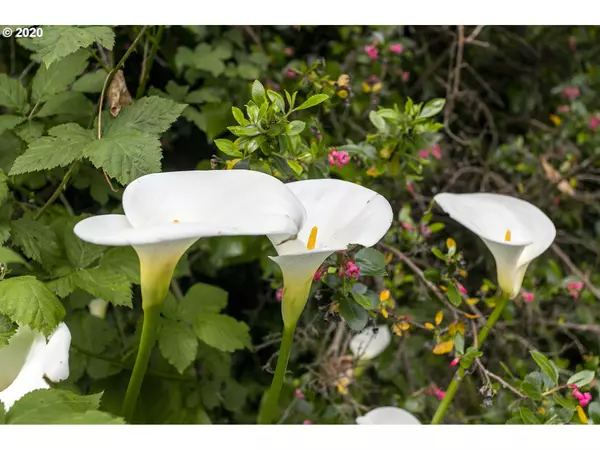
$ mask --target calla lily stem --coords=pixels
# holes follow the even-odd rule
[[[158,305],[153,305],[144,309],[144,313],[142,330],[140,343],[134,367],[127,390],[123,406],[123,415],[129,423],[132,423],[133,415],[142,384],[156,339],[162,304]]]
[[[465,376],[466,371],[470,368],[471,363],[467,368],[460,367],[454,376],[451,382],[447,388],[444,396],[430,424],[441,424],[442,421],[457,391]],[[503,294],[491,314],[488,318],[485,325],[480,331],[477,338],[478,348],[481,348],[489,333],[501,315],[509,301],[510,300],[508,296]]]
[[[285,326],[284,329],[275,372],[272,383],[259,415],[259,424],[271,424],[276,413],[280,394],[283,383],[292,346],[296,327],[295,323],[291,326]]]

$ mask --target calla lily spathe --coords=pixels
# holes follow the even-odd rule
[[[277,263],[282,270],[284,281],[282,308],[283,319],[286,326],[296,323],[307,301],[314,274],[324,261],[334,252],[346,250],[350,244],[358,244],[367,247],[375,245],[385,234],[391,225],[393,218],[392,208],[387,200],[378,193],[354,183],[332,179],[295,181],[286,185],[302,204],[306,211],[306,219],[295,239],[288,239],[284,236],[272,234],[268,236],[276,249],[279,256],[270,258]]]
[[[351,339],[349,346],[350,350],[356,359],[364,361],[373,359],[380,355],[389,345],[391,341],[391,334],[387,326],[383,325],[375,327],[370,327],[365,329]]]
[[[7,345],[0,349],[0,399],[7,411],[15,402],[28,393],[40,389],[46,389],[50,387],[43,377],[55,382],[63,381],[69,377],[69,351],[71,340],[71,335],[67,326],[61,322],[48,339],[41,333],[26,326],[21,326],[10,339]]]
[[[434,201],[452,218],[480,237],[493,255],[496,263],[498,283],[504,294],[512,299],[519,293],[525,272],[531,261],[547,250],[554,240],[556,233],[555,225],[540,209],[528,202],[511,196],[487,193],[459,194],[442,193],[435,196]]]
[[[176,264],[185,251],[200,237],[275,234],[286,236],[295,235],[303,224],[305,213],[303,206],[286,187],[283,183],[271,176],[258,172],[243,170],[226,171],[190,171],[155,173],[138,178],[125,188],[122,202],[125,215],[111,214],[84,219],[75,226],[74,233],[83,240],[96,244],[114,246],[133,246],[140,259],[142,286],[145,281],[166,280],[167,288]],[[153,292],[151,296],[161,297],[162,292]]]
[[[404,409],[389,406],[387,407],[381,407],[373,409],[364,415],[356,418],[356,423],[360,425],[420,425],[421,423],[416,417]]]

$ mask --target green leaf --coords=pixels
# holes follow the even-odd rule
[[[461,333],[457,332],[454,336],[454,347],[456,351],[461,356],[464,352],[464,346],[465,344],[464,337]]]
[[[104,137],[99,140],[94,141],[92,145],[86,147],[84,151],[85,156],[98,168],[104,170],[123,185],[126,185],[132,181],[146,174],[160,172],[162,155],[160,144],[158,138],[133,130],[128,132],[123,132]]]
[[[243,155],[237,148],[234,143],[227,139],[215,139],[214,142],[220,150],[227,155],[234,157],[242,157]]]
[[[295,161],[289,159],[288,158],[287,163],[292,170],[298,175],[301,175],[303,171],[303,167],[298,163]]]
[[[86,242],[76,236],[73,231],[74,226],[83,218],[80,217],[70,218],[64,218],[58,222],[57,233],[62,239],[67,258],[73,267],[78,269],[82,269],[89,266],[103,255],[107,247]]]
[[[525,382],[521,384],[520,390],[529,397],[533,400],[538,401],[542,400],[542,393],[540,389],[531,383]]]
[[[132,294],[129,282],[125,276],[112,270],[108,270],[104,267],[97,267],[90,269],[78,270],[75,274],[73,281],[76,287],[106,301],[118,306],[123,306],[132,307]]]
[[[31,267],[29,263],[20,255],[9,248],[4,247],[0,247],[0,263],[6,264],[10,264],[14,263],[17,264],[21,264],[29,268]]]
[[[50,97],[41,109],[36,114],[37,117],[47,117],[55,115],[63,115],[80,118],[81,117],[90,117],[95,112],[95,108],[92,102],[85,97],[85,95],[79,92],[71,91],[66,91]]]
[[[199,314],[216,314],[220,312],[227,306],[228,298],[228,292],[219,287],[203,283],[196,283],[188,290],[183,298],[179,302],[177,314],[180,319],[192,323]]]
[[[550,379],[554,383],[553,387],[558,383],[559,375],[558,369],[556,367],[547,357],[538,351],[532,350],[530,353],[536,363],[540,368]]]
[[[0,311],[22,326],[26,325],[47,335],[55,329],[65,316],[65,309],[59,300],[43,283],[32,276],[23,276],[6,279],[0,282]]]
[[[50,417],[46,420],[38,423],[52,425],[50,424],[80,425],[78,424],[87,425],[122,425],[126,423],[123,418],[114,416],[104,411],[90,411],[92,410],[81,413],[77,413],[73,412],[69,413],[60,413]]]
[[[266,95],[264,87],[260,81],[256,80],[253,82],[252,89],[252,93],[251,93],[253,101],[258,105],[260,105],[266,101]]]
[[[0,313],[0,348],[1,348],[7,345],[10,339],[16,332],[17,328],[10,319]],[[0,404],[0,413],[3,413],[2,408]],[[2,423],[1,419],[0,423]]]
[[[521,407],[520,409],[519,407],[519,413],[521,418],[525,424],[540,424],[539,420],[536,416],[529,408],[525,407]]]
[[[197,337],[205,343],[222,351],[231,352],[245,348],[251,348],[251,340],[248,327],[244,322],[239,322],[233,318],[225,315],[217,314],[201,314],[195,319],[193,327]]]
[[[84,351],[96,354],[100,354],[106,350],[118,345],[119,336],[115,327],[110,325],[108,321],[91,315],[86,311],[80,311],[69,314],[66,319],[66,323],[71,333],[73,342]]]
[[[281,94],[271,90],[267,90],[267,95],[271,102],[275,103],[276,106],[279,111],[284,112],[285,112],[285,102]]]
[[[368,314],[366,310],[355,302],[346,297],[341,297],[339,304],[339,310],[340,314],[347,323],[350,328],[355,331],[360,331],[367,325],[368,319]]]
[[[174,102],[172,100],[155,96],[151,96],[142,98],[131,105],[124,107],[119,114],[116,119],[112,121],[105,131],[105,136],[109,137],[117,135],[121,133],[128,133],[134,130],[151,135],[154,134],[158,135],[164,133],[181,114],[187,105]]]
[[[50,26],[44,28],[43,36],[31,39],[37,52],[36,56],[42,59],[46,67],[50,67],[50,65],[75,52],[81,48],[88,47],[97,42],[104,47],[110,50],[114,47],[115,35],[111,28],[104,26],[90,26],[86,27],[64,26]]]
[[[462,297],[458,289],[454,283],[451,283],[447,285],[447,289],[446,294],[449,301],[453,306],[457,307],[461,305],[462,301]]]
[[[286,133],[288,136],[292,136],[300,134],[305,128],[306,124],[305,122],[298,120],[296,120],[289,123],[286,128]]]
[[[41,137],[45,130],[45,125],[40,121],[34,120],[29,120],[17,126],[13,131],[16,135],[28,144],[32,143],[37,139]]]
[[[116,272],[121,274],[131,283],[140,285],[140,265],[138,255],[132,247],[116,247],[108,250],[101,259],[99,267],[105,270]]]
[[[243,113],[240,109],[236,107],[232,107],[232,113],[237,123],[241,126],[246,126],[250,124],[250,122],[245,118]]]
[[[432,253],[439,259],[443,261],[446,261],[446,255],[443,254],[439,248],[435,247],[431,249]]]
[[[575,384],[576,386],[580,388],[590,383],[595,377],[595,372],[590,370],[585,370],[578,372],[571,376],[567,382],[567,385]]]
[[[84,413],[87,411],[94,411],[99,408],[100,400],[102,394],[97,394],[85,396],[81,396],[69,391],[56,389],[38,389],[27,394],[17,401],[15,403],[6,415],[6,420],[7,424],[35,424],[60,423],[55,421],[60,415],[76,413]]]
[[[439,270],[431,268],[424,270],[424,278],[435,283],[439,283],[441,280],[441,276]]]
[[[356,253],[355,262],[360,269],[360,276],[382,276],[386,275],[386,265],[385,256],[380,252],[372,248],[365,248]]]
[[[32,142],[23,154],[16,159],[9,175],[14,175],[66,166],[82,158],[85,154],[86,150],[97,142],[94,138],[92,131],[83,129],[82,127],[74,123],[66,123],[68,124],[59,125],[49,130],[50,136],[42,137]]]
[[[10,191],[8,185],[8,178],[2,169],[0,169],[0,205],[4,203],[4,202],[8,197],[10,193]]]
[[[181,373],[195,360],[198,347],[198,341],[195,334],[187,324],[173,320],[163,319],[161,321],[158,336],[158,345],[162,355]]]
[[[386,132],[388,128],[384,118],[379,115],[374,111],[372,110],[369,114],[369,118],[371,122],[378,130],[382,132]]]
[[[430,101],[426,103],[420,112],[418,118],[429,118],[434,116],[438,114],[445,106],[446,100],[441,98],[437,98]]]
[[[56,235],[52,228],[42,223],[26,217],[11,221],[11,226],[14,245],[18,246],[26,256],[41,263],[51,261],[55,259],[59,253],[59,249]]]
[[[107,72],[103,69],[100,69],[93,72],[87,73],[76,80],[72,86],[70,90],[85,93],[101,93],[103,87],[107,76]]]
[[[0,73],[0,106],[4,106],[16,112],[24,112],[27,104],[27,92],[25,88],[18,79],[9,77],[8,74]]]
[[[369,310],[373,309],[373,306],[371,300],[368,296],[362,294],[351,290],[351,294],[357,304],[361,306],[363,308]]]
[[[26,117],[22,116],[4,114],[0,116],[0,136],[4,131],[11,130],[21,123],[26,120]]]
[[[561,406],[569,410],[574,411],[576,410],[577,402],[574,398],[566,398],[561,396],[556,393],[553,395],[553,399]]]
[[[34,102],[45,101],[56,94],[65,91],[83,71],[87,67],[90,54],[84,50],[80,50],[53,64],[49,68],[45,65],[41,65],[35,75],[32,82],[32,99]]]
[[[297,111],[313,107],[323,102],[329,98],[329,96],[325,94],[318,94],[308,98],[307,100],[293,110]]]

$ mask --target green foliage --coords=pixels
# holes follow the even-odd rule
[[[26,89],[19,80],[10,77],[6,74],[2,73],[0,76],[0,106],[4,106],[15,112],[26,112],[27,100],[28,98]]]
[[[220,314],[209,313],[205,313],[197,316],[194,321],[193,328],[197,337],[205,343],[222,351],[229,352],[246,348],[251,348],[251,339],[249,333],[249,329],[247,325],[228,316]]]
[[[386,275],[386,263],[384,255],[372,248],[367,248],[359,250],[355,257],[355,261],[360,270],[361,276],[382,276]]]
[[[195,360],[198,347],[198,341],[196,336],[189,326],[182,322],[178,322],[173,320],[165,319],[161,323],[158,338],[158,346],[163,356],[181,373]]]

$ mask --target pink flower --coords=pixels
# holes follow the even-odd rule
[[[460,359],[460,357],[457,357],[453,359],[450,364],[450,367],[454,367],[455,366],[459,363]]]
[[[521,290],[521,295],[523,299],[526,303],[531,303],[534,299],[534,293],[532,292],[528,292],[525,290]]]
[[[446,393],[446,392],[439,389],[440,388],[435,387],[434,390],[434,394],[440,402],[443,399]]]
[[[574,397],[578,400],[581,407],[583,407],[587,406],[590,402],[592,398],[592,397],[591,393],[587,392],[585,393],[581,393],[577,387],[574,387],[572,393],[573,397]]]
[[[370,45],[372,46],[365,46],[364,49],[370,59],[374,60],[378,59],[379,50],[374,46]]]
[[[583,286],[583,282],[579,281],[571,281],[567,284],[567,288],[569,292],[569,294],[572,298],[577,299],[579,296],[579,292],[582,290]]]
[[[561,105],[557,107],[557,112],[561,113],[568,112],[570,111],[570,107],[567,105]]]
[[[294,50],[292,48],[288,47],[287,46],[284,50],[284,53],[288,56],[292,56],[294,54]]]
[[[325,274],[327,270],[327,268],[319,268],[315,273],[313,277],[313,281],[320,281],[323,277]]]
[[[430,237],[432,233],[428,226],[424,224],[421,224],[420,226],[420,230],[422,234],[425,238]]]
[[[571,101],[573,100],[580,95],[580,91],[578,88],[574,87],[567,87],[560,93],[569,100]]]
[[[411,231],[414,230],[414,227],[410,224],[406,222],[402,222],[402,227],[403,227],[407,230]]]
[[[331,151],[328,156],[328,161],[330,164],[331,165],[337,165],[337,157],[338,153],[335,149]]]
[[[389,48],[390,52],[397,54],[401,54],[403,52],[403,48],[402,44],[392,44],[394,45],[390,45]]]
[[[296,76],[296,72],[295,71],[291,69],[287,69],[285,72],[285,75],[289,78],[294,78]]]
[[[331,165],[335,165],[339,169],[350,162],[350,157],[348,152],[344,151],[337,151],[334,147],[328,156],[328,161]]]
[[[456,284],[457,287],[459,291],[462,295],[466,295],[467,294],[467,290],[466,289],[462,284],[457,281]]]
[[[346,262],[345,271],[342,273],[349,278],[357,279],[360,275],[360,268],[352,261],[350,260]]]
[[[589,126],[592,131],[596,131],[596,130],[600,124],[600,116],[596,115],[596,116],[591,117],[589,121]]]
[[[438,144],[434,144],[431,149],[432,154],[437,160],[441,159],[441,150],[439,145]]]
[[[276,299],[279,303],[280,302],[282,301],[283,293],[283,288],[278,288],[276,292]]]
[[[310,425],[313,423],[309,420],[306,420],[302,423],[305,425]]]
[[[341,166],[345,165],[349,163],[350,159],[349,153],[345,151],[341,151],[339,152],[338,153],[338,161]]]
[[[406,186],[408,191],[412,194],[414,194],[415,193],[414,188],[414,186],[409,182],[408,181]]]
[[[301,389],[299,388],[298,387],[295,391],[295,394],[296,398],[301,399],[305,398],[304,397],[304,394],[303,394]]]
[[[421,149],[423,150],[419,150],[418,154],[419,158],[424,159],[428,159],[429,155],[429,150],[427,149]]]
[[[410,78],[410,72],[408,72],[404,71],[402,74],[402,79],[404,82],[408,82]]]

